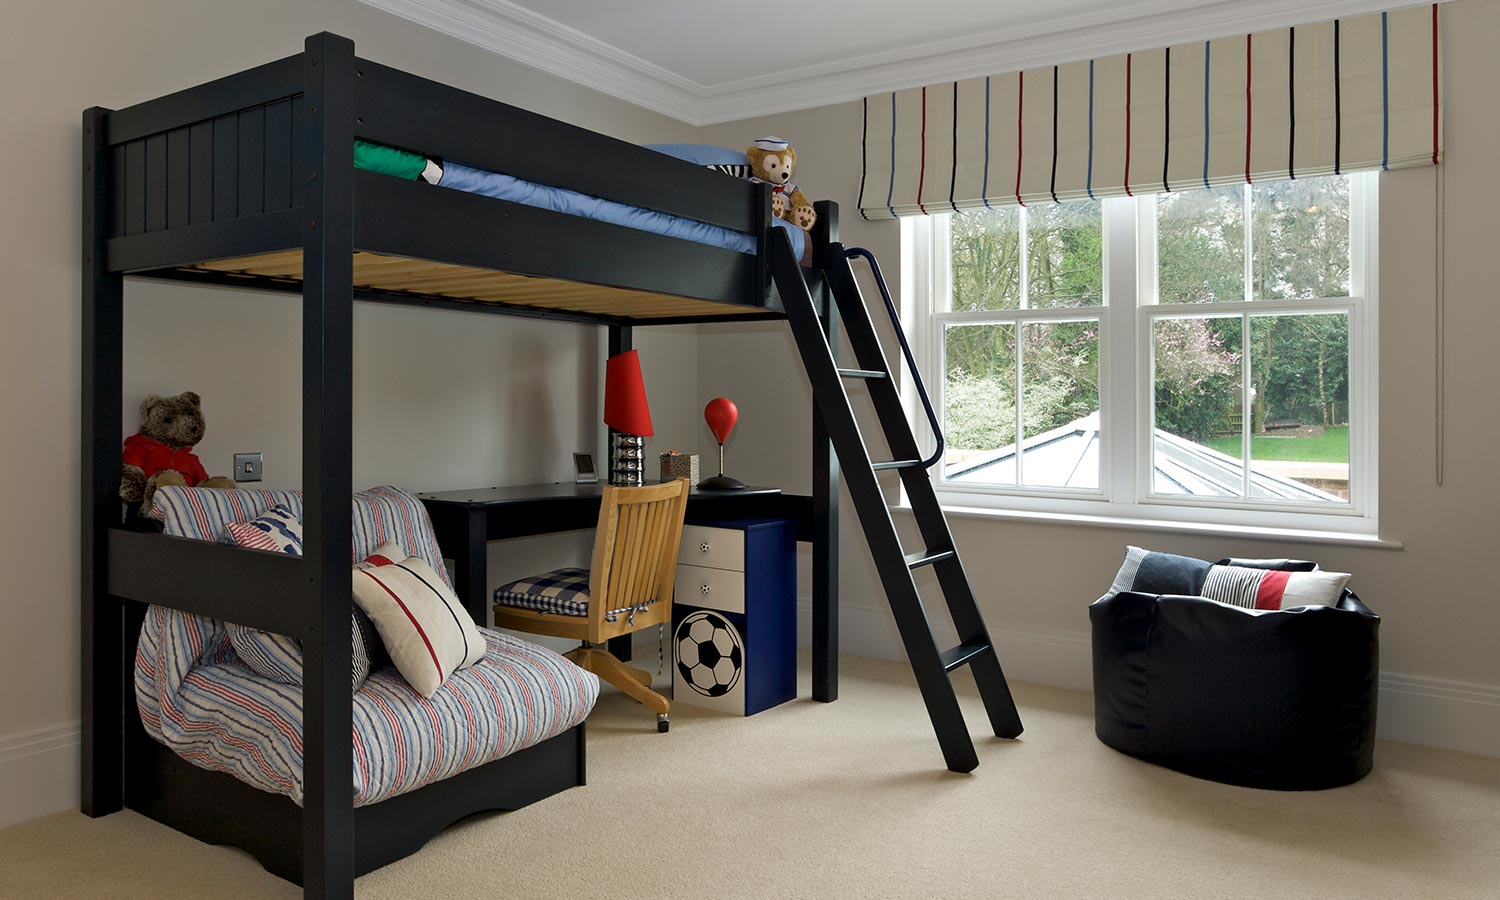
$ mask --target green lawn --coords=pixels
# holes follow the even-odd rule
[[[1348,463],[1348,426],[1326,428],[1322,435],[1313,437],[1286,438],[1270,436],[1252,436],[1252,460],[1289,460],[1311,462]],[[1238,458],[1242,449],[1239,437],[1225,437],[1205,440],[1204,445]]]

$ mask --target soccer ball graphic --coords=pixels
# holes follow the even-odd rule
[[[707,697],[723,697],[735,688],[743,670],[744,657],[739,635],[733,625],[722,617],[710,611],[700,610],[692,613],[683,620],[676,631],[676,645],[677,667],[682,679],[697,693]]]

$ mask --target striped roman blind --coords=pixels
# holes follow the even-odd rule
[[[859,207],[866,218],[877,219],[973,208],[1097,198],[1374,169],[1437,164],[1442,153],[1438,4],[1433,4],[869,96],[865,98]]]

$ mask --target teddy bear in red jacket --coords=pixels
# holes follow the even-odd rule
[[[141,403],[139,432],[125,439],[122,457],[123,464],[120,498],[128,503],[141,502],[143,514],[150,509],[152,496],[159,486],[178,485],[233,489],[237,485],[232,479],[220,476],[210,477],[192,449],[204,436],[205,424],[199,394],[185,392],[174,397],[147,396]]]

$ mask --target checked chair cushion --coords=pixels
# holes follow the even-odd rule
[[[500,586],[495,590],[494,599],[496,604],[558,615],[581,617],[588,615],[590,571],[586,568],[564,567],[538,575],[520,579]],[[654,603],[654,599],[639,607],[610,610],[605,613],[605,621],[616,622],[621,614],[631,614]]]

